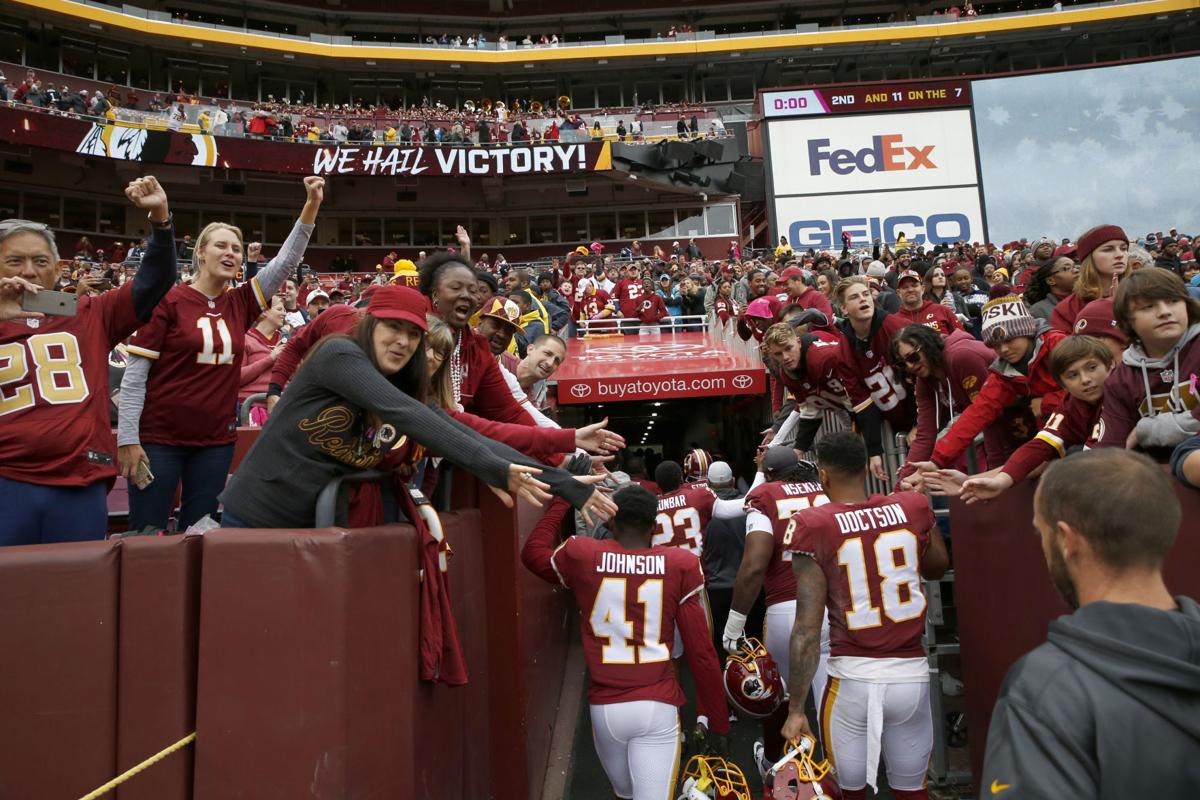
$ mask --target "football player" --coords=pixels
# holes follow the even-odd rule
[[[818,481],[816,466],[800,460],[790,447],[770,447],[761,456],[761,471],[767,481],[752,489],[745,497],[746,527],[745,549],[735,582],[731,608],[722,638],[723,646],[730,654],[737,651],[743,638],[747,616],[764,586],[766,591],[766,612],[764,644],[786,680],[789,675],[790,637],[796,614],[796,586],[791,567],[791,553],[784,551],[783,538],[794,512],[828,502]],[[758,756],[763,770],[762,756],[773,762],[781,757],[784,742],[778,733],[787,710],[782,705],[777,715],[763,719],[764,752]],[[827,625],[822,632],[821,658],[812,682],[815,703],[820,701],[825,683],[824,665],[828,655]]]
[[[629,485],[612,495],[618,509],[611,523],[613,539],[572,536],[555,550],[553,545],[569,505],[555,501],[529,536],[521,554],[526,567],[549,583],[560,583],[573,592],[581,617],[581,630],[589,678],[589,703],[596,751],[618,798],[657,800],[672,797],[680,752],[679,707],[686,701],[671,660],[670,645],[677,627],[681,633],[699,697],[696,739],[722,753],[730,720],[720,671],[700,600],[704,582],[699,558],[683,548],[653,548],[651,544],[657,508],[654,496],[641,486]]]
[[[827,667],[829,677],[820,711],[823,742],[835,766],[845,800],[866,799],[866,784],[875,789],[879,755],[884,756],[889,784],[897,800],[926,800],[925,779],[933,741],[927,658],[922,642],[927,604],[920,578],[937,579],[947,570],[949,560],[927,498],[913,491],[866,497],[867,450],[860,435],[850,432],[828,434],[817,446],[819,477],[830,503],[796,512],[784,535],[784,547],[793,552],[793,568],[796,579],[796,621],[791,640],[791,686],[806,686],[818,669],[821,619],[828,606],[831,652]],[[783,736],[792,740],[810,732],[802,694],[793,691]]]
[[[116,474],[117,449],[110,422],[109,352],[147,321],[178,278],[173,225],[165,191],[152,175],[131,181],[124,192],[131,202],[146,213],[153,233],[137,274],[119,288],[94,296],[80,297],[74,315],[47,315],[41,318],[16,318],[0,323],[0,418],[0,494],[5,498],[0,513],[0,545],[102,539],[107,531],[107,491]],[[11,218],[0,223],[0,278],[22,278],[20,294],[53,289],[59,274],[58,253],[53,233],[45,224]],[[10,281],[4,293],[16,304],[18,287]]]

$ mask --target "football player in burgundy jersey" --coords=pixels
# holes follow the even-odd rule
[[[761,590],[766,592],[766,612],[764,644],[784,676],[788,676],[790,637],[795,620],[796,585],[791,566],[791,553],[784,551],[783,537],[794,512],[828,502],[819,483],[815,465],[800,460],[791,447],[770,447],[761,456],[761,472],[766,482],[751,489],[743,499],[747,515],[745,546],[741,563],[735,581],[731,608],[722,638],[726,651],[736,652],[743,638],[746,619]],[[772,763],[781,757],[784,741],[778,732],[788,712],[783,705],[775,714],[763,720],[765,758]],[[819,702],[824,686],[824,663],[828,654],[828,634],[822,636],[822,652],[820,664],[812,682],[814,700]]]
[[[128,345],[129,359],[122,381],[118,442],[121,473],[130,480],[130,528],[166,528],[177,489],[182,482],[181,510],[177,521],[180,530],[217,511],[219,495],[227,481],[236,438],[238,385],[246,331],[270,304],[270,299],[301,262],[324,196],[324,178],[313,176],[304,178],[306,200],[298,219],[278,254],[252,278],[236,288],[229,287],[242,265],[242,231],[226,223],[212,222],[200,232],[195,250],[196,281],[173,289],[148,323],[136,332]],[[148,467],[154,478],[139,488],[139,476]],[[259,245],[252,243],[247,250],[250,261],[257,261]]]
[[[720,670],[699,597],[705,584],[699,559],[684,548],[651,547],[657,505],[653,494],[638,486],[626,486],[612,495],[618,509],[612,520],[612,540],[573,536],[553,549],[568,505],[556,501],[530,535],[522,551],[523,564],[547,582],[560,583],[573,593],[580,612],[584,651],[589,675],[589,703],[596,751],[618,797],[639,800],[662,800],[673,796],[680,752],[679,708],[685,700],[669,651],[676,628],[681,632],[699,698],[696,738],[719,752],[726,751],[724,738],[730,727]]]
[[[922,641],[927,604],[920,578],[938,579],[950,564],[928,500],[920,493],[906,492],[866,497],[867,450],[861,436],[851,432],[830,433],[817,446],[818,469],[829,503],[796,512],[784,535],[784,547],[792,552],[796,584],[796,622],[791,641],[790,686],[807,685],[818,667],[821,618],[828,608],[830,639],[829,677],[820,710],[822,740],[836,768],[838,781],[846,800],[866,799],[867,784],[876,790],[877,758],[882,753],[893,795],[899,800],[923,800],[928,797],[925,781],[932,744],[932,721],[929,703],[928,664]],[[783,735],[790,740],[810,731],[801,694],[793,692]]]
[[[704,532],[713,518],[730,519],[744,516],[743,505],[740,500],[720,500],[703,480],[684,484],[682,467],[676,462],[667,460],[659,463],[655,470],[655,482],[659,487],[657,525],[652,546],[684,547],[698,557],[702,555]]]
[[[836,326],[842,337],[842,358],[869,391],[876,407],[891,425],[894,432],[908,431],[912,427],[914,406],[912,397],[892,368],[890,361],[893,338],[906,325],[900,317],[877,307],[866,277],[856,276],[841,280],[835,289],[835,297],[847,317]]]
[[[73,316],[22,317],[19,301],[26,291],[52,290],[59,275],[58,252],[51,230],[42,223],[16,219],[0,221],[0,279],[5,279],[6,320],[0,319],[0,492],[0,545],[42,543],[103,538],[107,530],[106,494],[116,474],[116,446],[109,419],[108,353],[150,317],[177,279],[173,225],[166,194],[153,175],[132,181],[124,191],[134,205],[147,212],[153,234],[134,279],[101,295],[80,297]]]

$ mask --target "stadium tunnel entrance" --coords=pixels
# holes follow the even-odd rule
[[[580,426],[608,417],[611,429],[627,438],[627,456],[643,456],[652,479],[654,466],[663,459],[680,460],[689,449],[701,446],[717,459],[729,462],[736,476],[749,482],[754,474],[754,451],[770,418],[765,370],[754,349],[719,327],[703,332],[609,335],[569,340],[566,360],[555,376],[561,422],[566,426]]]

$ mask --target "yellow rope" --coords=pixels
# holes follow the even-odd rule
[[[85,795],[81,800],[95,800],[141,772],[194,741],[196,737],[196,732],[192,732],[180,740],[133,767],[95,790]]]

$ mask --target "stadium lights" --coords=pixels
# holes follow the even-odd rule
[[[657,417],[657,412],[652,412],[651,417]]]

